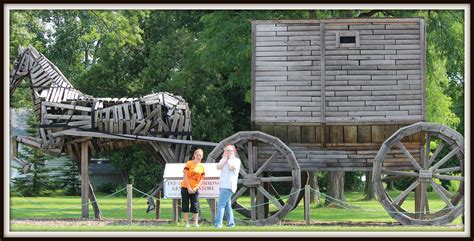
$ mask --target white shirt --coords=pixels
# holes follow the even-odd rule
[[[228,162],[222,167],[221,171],[220,180],[220,188],[224,188],[231,189],[233,193],[235,193],[237,189],[237,184],[238,178],[241,162],[239,158],[233,157],[226,161]],[[229,164],[235,167],[235,169],[234,170],[230,170],[228,166]],[[222,158],[219,162],[220,165],[225,160]]]

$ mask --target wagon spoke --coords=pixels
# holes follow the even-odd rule
[[[437,174],[433,174],[433,178],[434,177],[445,180],[451,180],[460,181],[464,181],[464,177],[460,176],[453,176],[445,175]]]
[[[256,218],[256,188],[252,187],[250,189],[250,194],[251,210],[251,220],[255,220]]]
[[[426,195],[424,200],[425,204],[425,208],[426,214],[430,214],[430,211],[428,199],[428,195]]]
[[[451,199],[453,196],[453,195],[450,191],[446,190],[443,186],[440,185],[435,182],[433,182],[430,184],[434,187],[432,188],[436,188],[443,192],[443,193],[447,198]]]
[[[258,176],[258,175],[262,173],[265,169],[278,154],[278,151],[275,151],[270,157],[270,158],[266,160],[264,164],[257,170],[255,174]]]
[[[409,152],[401,142],[398,142],[397,145],[402,151],[404,154],[416,169],[419,170],[421,169],[421,167],[418,163]]]
[[[430,146],[431,136],[429,132],[426,132],[425,143],[424,147],[423,160],[422,158],[423,167],[424,169],[428,168],[428,163],[430,150]]]
[[[276,199],[261,186],[258,186],[257,189],[265,196],[275,204],[275,206],[279,209],[277,210],[281,210],[283,207]]]
[[[420,182],[417,180],[413,183],[404,191],[397,197],[392,201],[392,204],[396,204],[400,206],[401,206],[401,204],[400,202],[406,198],[410,193],[410,192],[418,186]]]
[[[455,155],[457,151],[461,148],[457,147],[452,150],[444,157],[438,162],[433,166],[429,169],[434,170],[436,170],[437,169],[447,162],[451,157]]]
[[[460,166],[455,166],[457,167],[452,167],[448,168],[438,169],[434,171],[435,174],[438,173],[453,172],[460,171],[462,170]]]
[[[431,183],[434,189],[443,200],[450,208],[454,208],[454,206],[449,199],[443,192],[443,191],[439,189],[439,185],[437,185],[432,179],[432,182]]]
[[[240,203],[236,202],[232,204],[232,208],[246,217],[250,217],[250,210],[247,208],[241,205]]]
[[[421,181],[419,187],[420,185],[420,200],[419,205],[420,205],[418,210],[419,210],[418,214],[417,216],[421,219],[425,218],[424,217],[425,206],[425,200],[427,196],[427,187],[426,182]]]
[[[284,176],[280,177],[262,177],[260,180],[263,182],[288,182],[293,181],[293,177],[291,176]]]
[[[285,204],[281,198],[278,192],[272,184],[273,183],[269,183],[270,189],[270,190],[277,199],[278,201],[281,205],[285,205]]]
[[[231,200],[231,203],[234,203],[238,198],[239,197],[247,190],[247,187],[243,186],[245,187],[243,187],[236,192],[233,196]]]
[[[382,172],[390,175],[401,176],[405,176],[418,177],[419,175],[418,173],[412,172],[401,171],[389,170],[382,170]]]
[[[440,144],[437,148],[433,154],[430,158],[428,162],[428,166],[430,166],[434,161],[437,156],[441,151],[445,145],[444,141],[443,143]]]
[[[248,170],[249,168],[249,162],[247,157],[247,153],[246,155],[244,148],[240,145],[236,145],[234,146],[239,147],[238,152],[237,150],[240,160],[241,158],[241,162],[244,164],[243,167]],[[241,170],[244,168],[240,168]]]
[[[247,145],[247,149],[249,165],[248,167],[249,173],[250,174],[254,173],[255,164],[254,151],[253,145],[252,141],[249,141]]]

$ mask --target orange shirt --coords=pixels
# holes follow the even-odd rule
[[[186,163],[184,170],[188,170],[186,174],[190,185],[190,187],[194,189],[203,178],[204,180],[205,173],[205,169],[203,164],[201,163],[195,164],[194,161],[190,160]],[[187,188],[186,181],[185,183],[184,177],[181,184],[181,187],[186,188]]]

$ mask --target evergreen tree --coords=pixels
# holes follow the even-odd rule
[[[69,196],[73,196],[80,195],[81,193],[81,187],[80,174],[79,169],[75,162],[71,159],[69,157],[66,161],[65,166],[60,169],[58,178],[56,179],[60,180],[60,184],[59,187],[64,190],[64,194]]]
[[[19,153],[20,157],[31,163],[31,169],[29,173],[23,173],[22,167],[16,168],[20,174],[12,180],[13,184],[12,190],[24,196],[46,196],[51,194],[51,187],[54,185],[50,175],[52,170],[46,167],[47,160],[52,158],[41,150],[41,149],[26,147],[25,148],[23,153]],[[37,124],[35,116],[36,115],[30,114],[27,120],[28,127],[27,132],[29,136],[37,136]]]

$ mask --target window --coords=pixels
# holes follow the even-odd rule
[[[337,32],[336,35],[336,46],[337,48],[350,47],[348,48],[360,47],[359,34],[359,32],[351,31],[345,31],[343,32]]]

